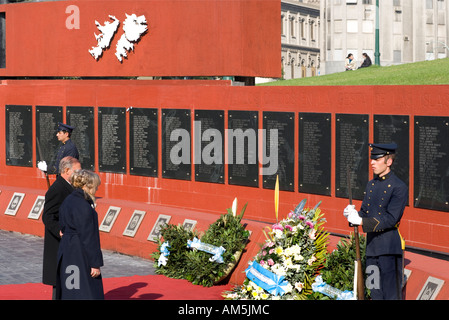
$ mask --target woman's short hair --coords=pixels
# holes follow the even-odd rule
[[[74,188],[79,188],[83,189],[88,196],[95,202],[95,194],[97,189],[101,183],[100,177],[94,172],[85,169],[81,169],[74,172],[71,179],[72,180],[72,184]]]

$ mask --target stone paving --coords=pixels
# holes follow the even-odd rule
[[[39,283],[42,281],[42,270],[43,248],[44,239],[38,236],[23,234],[15,232],[0,230],[0,285],[8,284]],[[155,274],[152,261],[137,257],[130,256],[107,250],[103,250],[104,265],[101,269],[104,278],[132,276],[135,275],[146,275]]]

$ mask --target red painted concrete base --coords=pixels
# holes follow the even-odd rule
[[[110,206],[120,207],[121,210],[110,232],[100,231],[102,248],[148,259],[152,259],[150,254],[157,250],[157,243],[147,239],[159,215],[162,214],[171,216],[170,224],[182,224],[185,219],[197,220],[196,228],[201,231],[205,230],[218,218],[216,214],[208,212],[201,212],[137,202],[102,198],[98,200],[97,212],[101,223]],[[0,229],[9,231],[13,231],[40,236],[44,236],[44,226],[42,222],[42,215],[38,220],[30,219],[28,217],[38,195],[45,195],[45,190],[27,189],[21,189],[5,186],[0,186]],[[449,300],[449,262],[409,252],[405,253],[405,268],[411,271],[404,293],[405,299],[410,300],[417,299],[426,281],[430,276],[444,281],[443,287],[435,298],[439,300]],[[250,241],[228,281],[229,285],[237,285],[242,283],[245,278],[244,270],[248,267],[248,263],[258,253],[261,244],[266,240],[262,230],[269,224],[263,222],[243,219],[242,223],[247,224],[246,229],[252,231]],[[147,212],[135,236],[133,237],[124,236],[123,233],[135,209]],[[11,216],[4,214],[15,191],[26,194],[15,216]],[[329,250],[333,250],[341,238],[334,236],[330,236]],[[224,214],[227,208],[222,208]],[[240,203],[239,208],[244,205]]]

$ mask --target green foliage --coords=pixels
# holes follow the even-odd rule
[[[340,240],[335,250],[327,254],[324,266],[320,271],[324,282],[325,282],[333,287],[343,291],[347,290],[351,291],[353,290],[354,272],[354,262],[356,259],[356,250],[354,234],[351,233],[350,238]],[[362,264],[362,270],[365,270],[365,255],[366,239],[363,235],[359,235],[359,239]],[[313,299],[328,300],[330,298],[320,293],[315,293],[308,298]],[[370,294],[369,289],[365,289],[365,294],[366,298]]]
[[[164,275],[173,278],[182,278],[196,284],[208,287],[213,285],[225,276],[230,264],[236,263],[235,258],[235,254],[245,248],[247,241],[249,237],[249,233],[241,223],[242,218],[246,208],[246,204],[239,215],[233,215],[232,211],[228,208],[228,213],[220,216],[218,220],[211,224],[208,229],[200,239],[202,243],[206,243],[217,247],[222,246],[227,250],[222,255],[224,263],[219,263],[214,261],[210,261],[211,254],[201,251],[187,248],[187,240],[191,240],[195,237],[199,237],[197,233],[184,230],[182,226],[167,225],[161,228],[162,238],[170,244],[168,261],[165,266],[158,266],[157,261],[161,255],[160,248],[163,242],[159,241],[158,251],[153,253],[152,256],[155,260],[156,273]]]

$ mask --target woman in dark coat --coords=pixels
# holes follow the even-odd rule
[[[98,225],[98,216],[95,210],[95,194],[100,183],[100,178],[96,173],[86,170],[79,170],[72,175],[72,184],[75,189],[64,201],[59,210],[61,231],[63,235],[60,244],[58,254],[58,270],[57,297],[61,299],[104,299],[104,293],[100,267],[103,266],[103,258],[100,245],[100,241]]]

